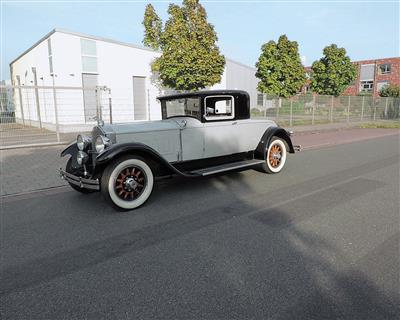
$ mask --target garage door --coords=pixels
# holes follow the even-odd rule
[[[134,114],[134,120],[147,120],[147,113],[146,96],[146,92],[145,77],[138,77],[134,76],[133,79],[133,86]]]
[[[86,122],[90,121],[94,121],[97,115],[97,108],[96,91],[95,89],[98,84],[98,75],[94,74],[82,74],[83,88],[84,103],[85,119]]]

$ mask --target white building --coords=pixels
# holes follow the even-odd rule
[[[150,68],[151,62],[161,53],[148,48],[64,30],[54,29],[10,63],[12,84],[21,88],[14,94],[16,121],[29,120],[31,124],[53,129],[57,118],[60,130],[64,131],[79,130],[93,125],[100,109],[105,122],[109,120],[111,110],[112,122],[128,122],[140,120],[156,120],[161,118],[161,110],[156,97],[163,93],[156,85],[154,76]],[[220,83],[211,89],[240,89],[248,91],[251,97],[252,106],[256,104],[257,95],[255,69],[226,58],[226,67]],[[108,90],[94,90],[99,86],[106,86]],[[54,99],[52,86],[58,87]],[[44,86],[38,90],[31,86]],[[57,104],[57,117],[55,110]]]

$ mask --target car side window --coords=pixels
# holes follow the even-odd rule
[[[210,96],[206,97],[204,101],[205,107],[205,112],[204,116],[206,120],[215,120],[234,119],[234,100],[233,96],[227,96],[221,95],[219,96]]]

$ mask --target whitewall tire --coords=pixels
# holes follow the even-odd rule
[[[115,206],[124,210],[131,210],[143,205],[152,193],[154,182],[154,177],[150,167],[143,158],[132,156],[124,156],[110,163],[104,171],[101,180],[101,191],[106,200],[110,202]]]
[[[287,150],[285,142],[281,139],[277,137],[273,137],[266,151],[265,163],[261,165],[264,171],[271,174],[278,173],[284,168],[286,162],[287,154]]]

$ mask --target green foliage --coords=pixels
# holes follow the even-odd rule
[[[207,15],[205,9],[200,5],[199,0],[184,0],[182,7],[171,3],[168,10],[169,18],[165,24],[164,31],[161,37],[161,43],[162,55],[153,62],[152,69],[158,72],[162,85],[179,90],[194,90],[213,85],[221,81],[221,76],[224,70],[225,62],[224,56],[220,54],[219,48],[216,44],[217,40],[217,36],[213,26],[207,22]]]
[[[382,97],[400,97],[400,86],[394,85],[386,85],[380,90],[379,95]]]
[[[336,44],[332,44],[324,48],[323,52],[324,56],[320,60],[316,61],[312,64],[311,85],[312,91],[319,94],[339,96],[356,78],[357,74],[356,66],[352,64],[350,59],[346,54],[346,50],[343,48],[338,48]]]
[[[262,51],[256,66],[257,70],[256,75],[260,80],[258,84],[258,90],[264,93],[274,95],[281,97],[289,97],[294,95],[299,92],[306,79],[304,68],[299,55],[297,42],[288,40],[287,35],[281,35],[277,43],[270,41],[262,46]]]
[[[160,41],[162,30],[162,22],[161,20],[155,11],[154,7],[150,4],[148,4],[145,10],[144,19],[142,23],[145,29],[144,35],[143,44],[156,50],[160,49]]]

